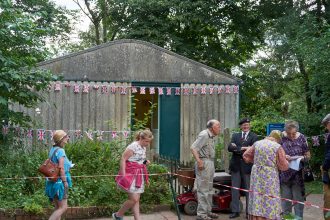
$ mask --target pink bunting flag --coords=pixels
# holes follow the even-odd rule
[[[200,90],[196,87],[194,87],[193,90],[193,95],[197,95],[199,91]]]
[[[181,93],[181,88],[177,87],[175,89],[175,95],[180,95]]]
[[[170,87],[166,88],[166,95],[169,95],[169,97],[172,93],[172,89],[173,88]]]
[[[216,93],[221,94],[224,92],[224,86],[222,85],[221,84],[218,88],[218,92]]]
[[[163,87],[158,87],[158,94],[160,95],[164,95]]]
[[[233,93],[235,94],[239,93],[239,86],[238,85],[234,85],[233,88]]]
[[[312,136],[312,142],[313,146],[320,146],[319,139],[319,137],[317,136]]]
[[[209,89],[209,93],[210,95],[214,94],[214,87],[210,87]]]
[[[94,86],[93,84],[93,89],[96,90],[100,89],[99,88],[99,85],[95,84]]]
[[[132,93],[137,93],[138,92],[136,87],[132,87],[131,89]]]
[[[77,84],[75,84],[73,90],[74,93],[76,94],[80,92],[80,86]]]
[[[75,130],[74,134],[76,139],[77,137],[78,139],[81,138],[82,135],[81,130]]]
[[[188,88],[183,88],[183,94],[185,95],[189,95],[190,93],[190,89]]]
[[[117,132],[116,131],[112,131],[111,133],[112,135],[113,140],[114,139],[118,137]]]
[[[49,136],[52,141],[53,137],[55,131],[54,130],[50,130],[49,132]]]
[[[48,92],[52,90],[53,86],[54,85],[50,84],[46,87],[48,88],[46,89]]]
[[[145,89],[145,87],[140,87],[140,94],[146,94]]]
[[[116,93],[117,89],[117,87],[115,86],[111,86],[110,89],[111,93],[114,94]]]
[[[202,87],[201,88],[201,94],[204,95],[206,94],[206,87],[204,86]]]
[[[92,131],[85,131],[86,136],[89,140],[93,140],[93,135]]]
[[[33,136],[33,131],[34,130],[31,129],[27,130],[27,136],[28,138],[32,138]]]
[[[102,85],[101,90],[102,95],[103,94],[107,94],[108,93],[108,89],[107,85]]]
[[[231,90],[231,86],[230,85],[226,85],[225,88],[225,93],[229,94],[230,92],[231,94],[230,88]]]
[[[101,140],[99,141],[103,140],[103,135],[104,131],[102,131],[98,130],[97,133],[97,140]]]
[[[91,87],[87,84],[85,84],[84,83],[82,92],[85,93],[89,93],[89,88]]]
[[[154,87],[150,87],[149,90],[150,94],[155,94],[155,88]]]
[[[43,141],[45,138],[45,130],[41,129],[38,129],[37,132],[38,140]]]
[[[127,93],[127,88],[125,87],[121,87],[120,90],[120,94],[122,95],[126,95]]]
[[[65,85],[66,88],[72,87],[71,86],[70,82],[66,82]]]
[[[128,138],[129,134],[129,132],[128,131],[124,131],[122,132],[124,137],[127,138]]]
[[[57,82],[56,82],[54,87],[54,91],[61,91],[61,84]]]

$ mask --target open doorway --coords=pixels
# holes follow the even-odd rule
[[[144,119],[151,107],[154,106],[153,110],[146,125],[153,132],[154,138],[149,151],[147,153],[148,158],[152,159],[154,155],[164,156],[171,158],[180,159],[180,96],[174,94],[174,87],[180,87],[180,84],[163,84],[159,83],[155,84],[150,83],[146,84],[138,83],[131,84],[137,87],[144,86],[147,88],[145,94],[134,93],[132,101],[133,108],[132,111],[132,124],[134,125],[137,120],[139,121]],[[169,94],[160,95],[156,92],[155,94],[150,94],[148,86],[161,87],[165,89],[171,88],[172,92]]]
[[[132,110],[133,114],[132,123],[135,124],[147,119],[146,125],[145,127],[150,129],[154,135],[154,139],[151,144],[150,149],[147,153],[147,157],[151,159],[153,159],[151,157],[156,154],[159,154],[159,143],[158,139],[159,135],[159,129],[158,124],[159,126],[158,117],[158,101],[159,99],[158,94],[150,94],[147,88],[146,94],[141,94],[137,93],[133,94],[132,105],[133,103],[133,108]]]

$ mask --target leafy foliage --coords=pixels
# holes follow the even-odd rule
[[[122,153],[125,147],[125,143],[120,141],[105,143],[94,141],[85,140],[67,145],[65,149],[69,159],[75,163],[75,167],[71,171],[73,178],[73,187],[69,192],[69,206],[106,206],[113,210],[117,209],[121,203],[127,199],[127,194],[117,188],[113,175],[117,174],[119,167],[119,161]],[[37,169],[47,156],[47,151],[42,151],[27,153],[20,151],[10,151],[4,147],[0,147],[0,165],[2,168],[0,171],[0,178],[10,177],[13,178],[17,177],[18,179],[10,180],[0,180],[0,208],[7,209],[22,208],[27,212],[41,214],[44,207],[52,207],[44,193],[45,182],[43,178],[35,179],[20,179],[22,177],[39,176]],[[169,187],[165,176],[150,176],[150,184],[141,197],[142,209],[146,211],[159,204],[168,204],[171,200]],[[166,168],[152,163],[148,168],[150,173],[167,173]]]
[[[187,0],[171,0],[167,1],[161,0],[130,0],[126,1],[116,0],[107,0],[109,1],[97,0],[85,1],[75,0],[76,3],[85,6],[89,5],[91,10],[85,11],[89,16],[92,22],[89,32],[79,34],[82,42],[76,45],[77,50],[83,49],[81,45],[90,47],[110,40],[121,39],[138,39],[147,41],[168,49],[182,55],[216,68],[228,71],[234,66],[249,59],[255,49],[259,47],[263,34],[264,27],[262,22],[261,15],[256,9],[256,2],[247,0],[237,1],[207,1],[199,0],[195,1]],[[75,47],[70,45],[71,49]]]
[[[5,122],[20,123],[22,126],[29,122],[29,118],[22,113],[13,111],[8,107],[13,103],[18,103],[26,107],[33,107],[44,98],[38,92],[46,89],[50,80],[54,80],[57,78],[47,71],[36,69],[37,62],[44,60],[48,54],[46,46],[46,41],[57,38],[59,36],[64,37],[70,30],[68,19],[66,15],[66,11],[58,8],[52,3],[47,0],[19,1],[4,0],[0,2],[0,61],[0,120]]]

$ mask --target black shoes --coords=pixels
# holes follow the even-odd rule
[[[239,217],[241,215],[237,212],[234,212],[231,214],[230,215],[229,217],[230,219]]]

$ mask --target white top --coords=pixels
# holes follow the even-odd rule
[[[143,164],[144,160],[146,160],[146,148],[141,146],[137,141],[135,141],[128,145],[126,149],[129,149],[133,151],[133,155],[127,160],[131,162],[136,162],[140,164]]]
[[[249,132],[250,131],[244,132],[242,131],[241,137],[243,140],[244,134],[245,133],[245,137],[244,140],[246,140],[249,133]]]

